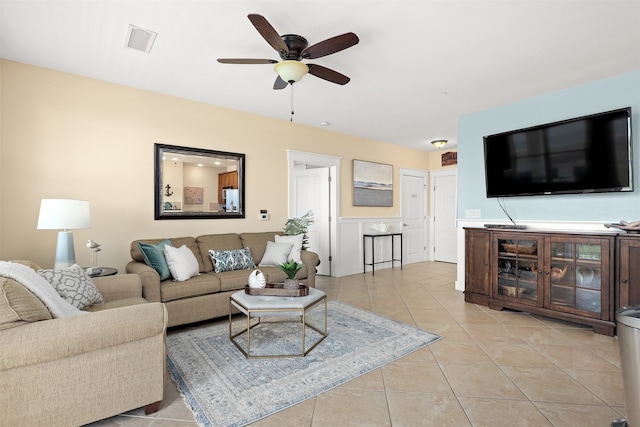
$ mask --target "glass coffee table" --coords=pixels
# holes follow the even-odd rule
[[[236,347],[248,358],[304,357],[322,341],[327,335],[327,299],[325,293],[314,288],[310,288],[307,296],[293,297],[249,295],[243,290],[230,295],[229,337]],[[233,307],[245,315],[239,320],[234,320],[232,315]],[[313,316],[308,315],[313,308]],[[287,336],[278,336],[286,332]],[[298,336],[301,343],[297,343]]]

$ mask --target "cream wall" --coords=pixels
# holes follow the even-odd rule
[[[91,201],[92,229],[74,231],[77,262],[82,265],[90,265],[92,255],[83,243],[92,238],[103,246],[98,258],[99,264],[113,266],[123,271],[129,259],[129,244],[133,239],[227,232],[281,230],[287,218],[287,149],[341,157],[341,217],[394,217],[400,214],[399,191],[394,191],[394,206],[390,208],[352,207],[351,177],[353,158],[394,164],[394,182],[399,183],[398,168],[428,169],[431,160],[428,153],[279,120],[272,119],[13,62],[2,60],[0,64],[0,166],[0,259],[28,258],[47,267],[53,265],[57,231],[36,229],[39,205],[41,198],[61,198],[84,199]],[[210,220],[153,220],[153,146],[156,142],[174,145],[246,153],[246,218]],[[269,209],[271,221],[258,221],[259,209]]]

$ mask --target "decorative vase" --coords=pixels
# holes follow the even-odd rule
[[[254,270],[250,275],[248,279],[248,284],[250,288],[264,288],[266,285],[266,280],[264,274],[259,270]]]
[[[290,279],[286,278],[284,282],[284,288],[287,289],[298,289],[299,287],[299,281],[296,279]]]

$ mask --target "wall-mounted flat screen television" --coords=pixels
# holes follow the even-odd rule
[[[528,128],[491,135],[484,136],[484,149],[486,188],[487,197],[496,197],[580,193],[613,192],[632,191],[631,107]]]

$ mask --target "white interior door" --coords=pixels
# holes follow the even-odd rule
[[[294,216],[300,216],[312,210],[314,217],[314,224],[308,229],[309,250],[318,253],[320,260],[320,264],[317,268],[317,275],[331,275],[330,206],[330,167],[310,167],[303,165],[294,169],[294,192],[295,196],[293,202]]]
[[[427,172],[423,171],[401,170],[401,207],[403,226],[403,260],[405,264],[420,262],[427,260],[426,239],[427,229],[426,216],[426,198]]]
[[[447,171],[439,173],[433,173],[431,179],[433,192],[432,197],[433,202],[432,207],[432,212],[434,228],[433,237],[434,260],[439,261],[455,263],[457,260],[457,233],[456,226],[457,220],[456,216],[457,196],[457,175],[455,171]]]

